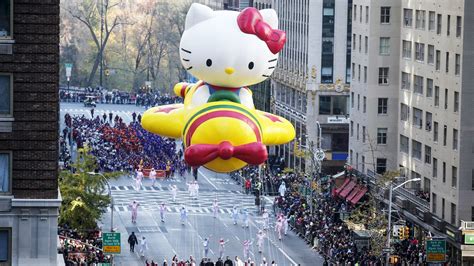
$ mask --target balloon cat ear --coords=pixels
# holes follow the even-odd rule
[[[186,16],[185,25],[185,30],[189,29],[195,25],[201,22],[209,19],[215,16],[215,15],[214,11],[210,8],[204,5],[196,3],[193,3],[190,8]]]
[[[259,11],[262,16],[264,21],[268,24],[274,29],[278,29],[278,17],[276,11],[273,9],[262,9],[264,10],[259,10]]]

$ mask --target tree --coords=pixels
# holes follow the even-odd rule
[[[60,208],[60,213],[59,224],[66,224],[79,231],[85,231],[96,228],[97,222],[106,211],[106,207],[110,204],[110,198],[106,193],[106,181],[99,175],[92,175],[87,173],[93,172],[97,169],[97,165],[95,157],[87,153],[87,148],[79,153],[78,158],[72,166],[75,172],[65,170],[60,173],[59,181],[59,185],[62,197],[62,204]],[[103,173],[107,180],[118,177],[119,173]]]

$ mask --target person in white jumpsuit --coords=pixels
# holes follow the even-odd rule
[[[282,236],[282,231],[283,227],[282,218],[281,216],[279,217],[278,218],[276,222],[275,229],[275,230],[278,234],[278,238],[281,242]]]
[[[184,225],[186,221],[187,216],[187,212],[185,207],[183,205],[180,211],[180,218],[182,225]]]
[[[149,176],[152,181],[152,186],[156,186],[155,185],[157,174],[154,168],[152,168],[150,172]]]
[[[165,203],[162,203],[160,206],[160,214],[161,222],[165,222],[164,219],[164,214],[166,210]]]
[[[269,228],[269,215],[267,211],[265,209],[262,215],[263,223],[264,221],[263,229],[266,230]]]
[[[217,198],[215,199],[214,200],[212,208],[213,206],[213,217],[216,218],[218,217],[219,207],[218,201]]]
[[[178,189],[176,185],[170,185],[170,189],[172,196],[172,201],[174,202],[176,201],[177,191]]]
[[[263,252],[263,246],[264,242],[265,234],[262,230],[258,230],[260,231],[258,232],[256,237],[257,239],[258,252],[261,253]]]
[[[284,235],[288,235],[287,234],[289,227],[288,220],[286,216],[284,214],[282,217],[283,229]]]
[[[232,217],[234,226],[235,225],[237,225],[238,218],[239,214],[238,216],[238,210],[236,206],[234,206],[232,212]]]
[[[140,168],[137,172],[135,180],[135,190],[137,190],[137,191],[141,189],[143,177],[144,176],[142,171],[141,170]]]
[[[209,248],[209,238],[205,238],[203,241],[204,254],[204,258],[208,258]]]
[[[242,220],[243,222],[242,227],[250,228],[249,227],[249,217],[247,209],[244,209],[242,212]]]
[[[221,258],[222,259],[224,254],[225,248],[225,244],[230,241],[228,240],[225,241],[223,238],[220,238],[219,243],[219,258]]]
[[[286,185],[284,181],[283,180],[279,187],[278,191],[279,191],[281,197],[284,197],[285,194],[287,189],[286,190]]]
[[[136,223],[138,212],[138,207],[140,204],[134,200],[133,202],[129,204],[130,209],[131,207],[131,212],[132,216],[131,217],[132,223]]]
[[[144,257],[145,256],[145,252],[149,249],[148,248],[147,242],[145,237],[143,236],[141,240],[140,241],[140,256]]]
[[[195,196],[195,187],[194,182],[190,182],[192,183],[187,183],[189,195],[192,198],[196,197]]]

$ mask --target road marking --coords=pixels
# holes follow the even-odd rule
[[[212,186],[217,190],[218,190],[217,186],[214,185],[203,172],[198,170],[199,173],[207,180],[210,185],[211,183],[211,187]]]

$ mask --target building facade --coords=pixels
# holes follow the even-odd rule
[[[285,0],[276,0],[273,5],[279,16],[279,28],[287,32],[287,42],[284,48],[280,53],[280,59],[272,79],[272,98],[274,98],[273,112],[288,119],[296,127],[296,141],[278,147],[272,152],[285,160],[287,167],[298,170],[305,170],[309,165],[304,157],[298,156],[298,151],[305,150],[314,151],[317,144],[321,144],[321,148],[326,151],[326,159],[323,163],[323,172],[335,172],[343,166],[347,158],[348,144],[348,113],[350,73],[350,62],[351,14],[352,0],[343,1],[325,0],[316,1],[302,0],[293,1]],[[318,122],[322,130],[322,139],[318,138],[319,133]]]
[[[7,0],[0,3],[0,179],[0,265],[57,265],[57,227],[58,211],[61,201],[58,189],[58,127],[59,103],[58,99],[59,67],[59,0],[45,1],[41,2],[24,0],[20,1]]]
[[[350,109],[351,116],[350,131],[349,163],[359,172],[372,176],[376,173],[382,174],[388,169],[396,170],[398,166],[396,153],[398,140],[398,109],[400,24],[400,2],[387,0],[354,0],[352,11],[352,51]]]

